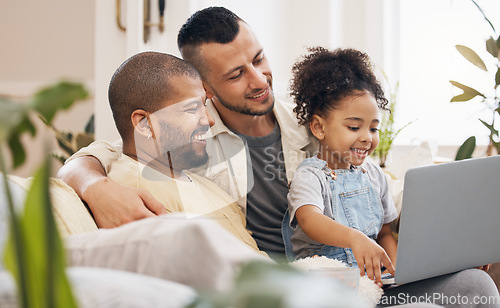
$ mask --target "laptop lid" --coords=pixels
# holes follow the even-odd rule
[[[486,158],[472,159],[411,169],[406,173],[405,178],[399,235],[395,284],[402,284],[458,271],[500,261],[500,155]]]

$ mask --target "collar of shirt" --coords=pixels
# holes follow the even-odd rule
[[[293,113],[293,107],[291,103],[283,102],[276,99],[273,111],[281,130],[282,139],[294,149],[302,149],[310,144],[313,139],[308,132],[306,127],[297,125],[297,119]],[[215,136],[221,133],[227,133],[233,135],[237,135],[229,129],[222,121],[212,101],[209,100],[206,107],[213,117],[215,122],[214,126],[211,129],[212,135]]]

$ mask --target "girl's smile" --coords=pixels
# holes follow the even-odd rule
[[[379,143],[378,126],[380,122],[379,117],[379,109],[374,96],[368,92],[356,92],[351,95],[349,95],[339,101],[336,108],[329,110],[325,116],[321,116],[316,114],[311,118],[310,125],[311,131],[320,143],[320,150],[317,158],[325,160],[331,169],[347,169],[352,165],[357,166],[363,163],[366,158],[371,154]]]

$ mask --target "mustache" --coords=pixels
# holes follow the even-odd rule
[[[249,96],[252,96],[261,92],[267,88],[265,87],[266,88],[261,88],[252,90],[249,94]],[[271,92],[273,89],[272,82],[271,78],[268,77],[266,78],[268,87]]]
[[[208,133],[208,132],[210,128],[208,125],[206,126],[204,126],[197,129],[193,131],[192,135],[190,136],[193,137],[196,135],[200,134],[204,134]]]

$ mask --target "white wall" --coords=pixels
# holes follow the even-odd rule
[[[41,0],[39,1],[2,1],[0,8],[0,93],[23,98],[28,97],[41,87],[51,84],[62,79],[67,79],[85,83],[92,91],[94,76],[94,1],[64,0]],[[55,120],[55,126],[62,130],[75,132],[83,130],[85,124],[93,112],[93,98],[74,106],[71,110],[60,113]],[[46,143],[55,146],[53,134],[46,130],[43,124],[34,119],[39,125],[39,137],[35,139],[25,137],[24,142],[28,149],[28,162],[15,173],[24,176],[31,175],[33,169],[37,167],[43,155],[41,150]]]
[[[85,82],[95,94],[90,101],[76,106],[55,121],[63,130],[80,131],[95,107],[97,138],[111,140],[118,138],[107,100],[107,87],[113,72],[130,55],[143,50],[153,50],[164,51],[179,56],[176,43],[178,29],[192,13],[202,8],[213,5],[224,6],[232,10],[246,21],[254,30],[261,41],[270,60],[273,71],[275,91],[278,98],[289,99],[287,94],[292,65],[298,57],[306,52],[306,47],[318,45],[330,48],[351,47],[368,52],[378,69],[383,69],[393,81],[399,80],[400,51],[398,47],[400,22],[394,11],[398,11],[401,4],[398,0],[258,0],[251,1],[217,0],[167,0],[165,33],[160,33],[156,27],[151,30],[151,39],[146,45],[142,41],[140,27],[142,12],[142,0],[122,0],[122,22],[128,26],[127,32],[122,32],[116,25],[115,16],[116,12],[115,1],[42,0],[38,1],[3,1],[0,11],[0,40],[2,44],[0,51],[0,93],[22,96],[31,94],[42,85],[48,84],[64,77]],[[152,22],[158,22],[157,7],[152,5]],[[410,103],[418,109],[420,105],[409,96]]]
[[[157,27],[151,28],[150,40],[144,44],[142,27],[143,5],[142,0],[121,0],[121,22],[128,29],[124,32],[119,29],[116,23],[116,10],[115,1],[96,1],[95,12],[95,90],[96,130],[96,138],[112,141],[119,139],[119,135],[115,127],[114,122],[107,98],[107,89],[111,78],[114,72],[122,62],[132,55],[142,51],[152,50],[166,52],[179,56],[176,43],[177,33],[180,27],[191,13],[192,1],[182,0],[173,0],[167,1],[165,16],[165,29],[162,34]],[[158,7],[152,4],[151,23],[159,23]]]
[[[477,144],[488,145],[489,130],[477,119],[481,118],[491,123],[491,112],[477,98],[469,102],[449,103],[452,97],[462,92],[450,84],[449,80],[455,80],[486,94],[493,94],[494,76],[497,69],[485,47],[485,41],[493,32],[471,0],[442,1],[422,0],[420,1],[401,1],[401,34],[401,70],[400,107],[396,117],[400,125],[413,121],[401,134],[396,141],[407,144],[424,139],[441,145],[459,145],[471,135],[477,135]],[[458,44],[465,45],[475,50],[485,62],[490,71],[485,72],[477,68],[462,57],[454,47]],[[497,29],[496,39],[500,28],[500,0],[478,0],[477,2]]]
[[[101,139],[114,140],[119,138],[112,119],[105,92],[111,75],[121,62],[134,53],[144,50],[156,50],[165,51],[178,56],[176,40],[178,30],[191,14],[200,9],[210,6],[224,6],[236,13],[251,26],[259,38],[271,63],[274,79],[274,89],[278,98],[288,100],[288,86],[291,75],[291,67],[298,57],[306,52],[306,47],[315,46],[323,46],[328,48],[351,47],[368,52],[376,65],[385,66],[389,54],[391,60],[398,59],[394,55],[394,50],[389,48],[388,41],[394,34],[394,27],[388,27],[387,8],[394,6],[397,1],[389,0],[314,0],[307,1],[299,0],[261,0],[245,1],[223,0],[168,0],[166,13],[167,29],[162,35],[156,28],[152,29],[152,40],[147,44],[142,43],[140,34],[131,28],[125,33],[120,32],[114,23],[114,2],[98,1],[96,5],[96,105],[97,117],[96,122],[97,138]],[[134,8],[133,13],[129,9],[127,23],[133,23],[140,28],[140,19],[142,15],[142,8],[136,0],[121,1]],[[387,29],[393,29],[388,34]]]

